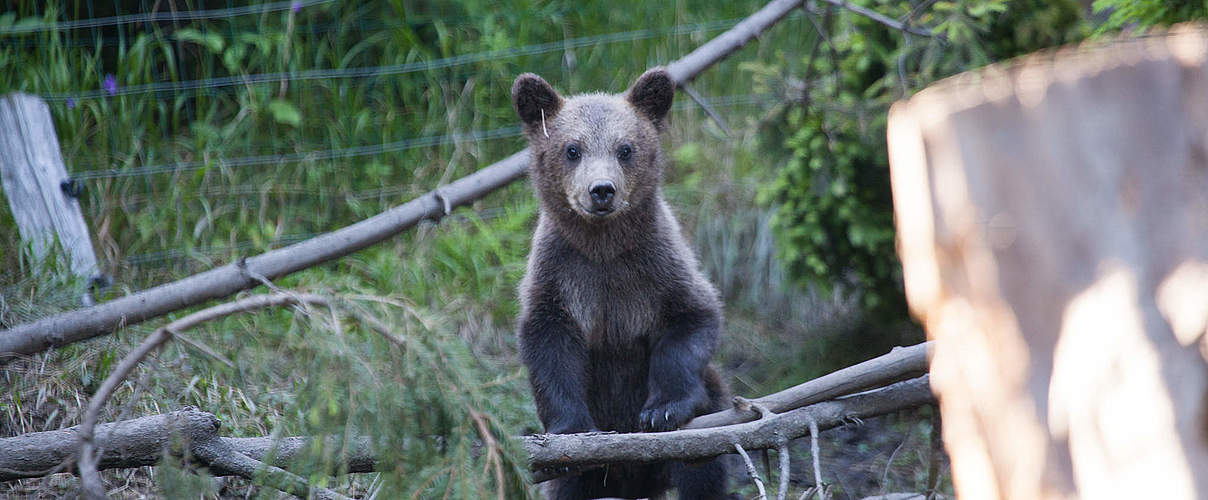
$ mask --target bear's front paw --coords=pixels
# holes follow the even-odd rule
[[[645,431],[660,432],[676,430],[694,417],[693,406],[686,401],[674,401],[669,403],[648,405],[639,415],[641,429]]]

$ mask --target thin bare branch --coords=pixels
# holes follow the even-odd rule
[[[197,350],[230,368],[235,368],[235,363],[204,343],[189,336],[178,332],[173,336],[176,340]]]
[[[748,454],[740,444],[736,442],[732,445],[741,456],[745,463],[747,472],[755,484],[759,493],[755,500],[766,500],[767,497],[765,488],[762,480],[759,475],[753,462]]]
[[[888,493],[888,477],[892,465],[897,455],[909,440],[913,432],[913,427],[911,427],[902,441],[892,452],[886,464],[884,469],[881,483],[882,487],[881,494],[884,495]]]
[[[98,472],[98,455],[95,444],[94,432],[100,410],[116,389],[144,358],[174,336],[176,332],[183,331],[208,321],[219,319],[237,313],[290,304],[309,303],[328,305],[327,298],[310,294],[298,294],[290,292],[251,296],[195,312],[156,330],[138,346],[124,357],[116,368],[106,378],[90,400],[79,428],[80,441],[79,468],[82,495],[90,500],[106,498],[105,489]]]
[[[826,500],[827,493],[823,483],[820,464],[820,448],[818,440],[820,431],[817,421],[811,418],[808,422],[810,439],[811,439],[811,455],[816,491],[822,500]]]
[[[737,442],[749,450],[775,448],[781,439],[792,439],[809,434],[809,421],[813,420],[815,428],[831,428],[851,421],[851,417],[870,417],[935,403],[929,388],[928,377],[924,376],[879,389],[795,409],[766,419],[721,427],[653,433],[613,434],[547,434],[523,437],[524,445],[530,456],[530,465],[533,470],[554,469],[624,462],[654,462],[670,460],[700,460],[731,452],[733,443]],[[547,480],[552,477],[540,476],[533,481]]]
[[[847,10],[870,19],[895,30],[926,37],[931,37],[944,39],[943,35],[934,32],[930,30],[914,26],[900,22],[870,9],[857,5],[851,3],[845,0],[820,0],[822,1]]]
[[[770,412],[781,413],[804,406],[873,387],[882,387],[891,383],[915,377],[927,372],[928,366],[927,353],[929,342],[907,347],[896,347],[887,354],[831,373],[777,393],[748,401],[749,407],[730,409],[698,417],[688,423],[683,429],[700,429],[750,421],[757,417],[748,409],[760,405]]]
[[[267,465],[237,451],[224,441],[213,435],[210,439],[190,444],[191,454],[207,463],[211,469],[220,469],[254,482],[266,485],[301,498],[316,498],[326,500],[350,500],[350,498],[325,488],[312,486],[303,478],[278,467]]]
[[[720,116],[699,94],[689,83],[683,83],[680,88],[705,111],[708,116],[722,129],[726,136],[733,136],[732,131],[724,122]]]
[[[790,482],[790,475],[791,471],[790,464],[791,459],[787,439],[777,447],[777,452],[779,463],[779,482],[777,494],[777,500],[785,500],[788,493]]]

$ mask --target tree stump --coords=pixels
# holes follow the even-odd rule
[[[952,458],[955,487],[960,498],[1208,498],[1208,179],[1208,31],[1183,26],[1168,33],[1030,56],[1022,61],[960,75],[925,90],[890,110],[888,137],[898,242],[910,307],[935,342],[931,382],[941,404],[945,445]]]

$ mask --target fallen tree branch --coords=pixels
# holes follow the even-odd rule
[[[810,444],[812,465],[815,484],[814,483],[815,492],[818,493],[822,500],[827,500],[828,497],[827,492],[822,480],[820,463],[819,428],[815,420],[809,420],[809,426]]]
[[[774,0],[769,3],[731,28],[685,56],[666,65],[667,70],[679,87],[690,82],[707,68],[746,45],[750,41],[786,16],[802,4],[802,0]]]
[[[777,453],[779,464],[779,479],[777,495],[777,500],[786,500],[790,484],[790,472],[791,474],[790,454],[788,444],[788,440],[783,440],[777,447]]]
[[[522,440],[530,456],[530,465],[534,470],[555,469],[566,467],[574,468],[620,462],[654,462],[670,460],[700,460],[731,452],[734,442],[749,450],[776,448],[780,439],[793,439],[809,434],[812,419],[821,430],[838,426],[854,418],[866,418],[935,403],[929,384],[927,374],[923,376],[882,388],[804,407],[756,421],[719,427],[654,433],[610,434],[599,433],[525,436]],[[533,482],[551,478],[540,475]]]
[[[174,442],[202,442],[215,437],[219,427],[219,421],[211,414],[189,406],[173,412],[100,425],[96,427],[96,443],[101,452],[97,462],[98,469],[129,468],[156,465]],[[60,430],[30,433],[0,440],[0,481],[39,477],[58,471],[74,471],[80,440],[78,426]],[[314,439],[309,437],[285,437],[227,438],[222,436],[221,441],[232,450],[255,460],[264,461],[273,466],[288,467],[304,456]],[[368,439],[360,438],[344,443],[342,460],[350,472],[370,472],[375,470],[376,460]],[[235,471],[219,468],[212,470],[215,475],[235,475]],[[332,440],[329,445],[334,446],[339,442]]]
[[[213,469],[220,469],[254,482],[266,485],[301,498],[316,498],[324,500],[348,500],[350,498],[325,488],[311,486],[304,478],[275,466],[268,466],[237,451],[224,441],[215,436],[204,441],[193,443],[190,449],[193,456],[201,459]]]
[[[78,465],[82,494],[89,499],[102,499],[106,497],[104,485],[98,472],[94,432],[100,410],[115,390],[146,356],[179,333],[205,322],[223,318],[232,314],[257,310],[268,307],[296,304],[330,305],[326,298],[311,294],[300,294],[289,292],[280,292],[275,294],[250,296],[193,313],[159,328],[149,336],[137,347],[123,358],[119,364],[105,379],[89,402],[78,431],[81,444]],[[296,487],[296,480],[283,480],[292,487]]]
[[[0,331],[0,361],[15,355],[29,354],[111,333],[119,327],[132,325],[182,309],[229,296],[260,285],[251,275],[259,275],[271,280],[339,258],[383,241],[425,220],[440,220],[453,208],[468,204],[520,178],[528,171],[529,155],[527,148],[500,161],[404,204],[343,228],[291,245],[94,306],[58,314]],[[801,0],[774,0],[735,26],[683,57],[666,65],[677,86],[689,82],[706,69],[740,48],[801,4]]]
[[[440,188],[402,205],[346,227],[289,246],[215,268],[195,275],[94,306],[58,314],[0,332],[0,354],[28,354],[110,333],[119,327],[130,325],[215,299],[223,298],[261,284],[252,274],[274,279],[339,258],[389,238],[425,219],[438,220],[445,215],[445,203],[455,207],[470,203],[523,176],[528,166],[528,150],[524,149],[501,161]]]
[[[817,431],[833,428],[851,420],[886,414],[935,402],[929,388],[928,377],[923,376],[886,387],[804,407],[757,421],[716,428],[685,430],[659,433],[538,435],[521,438],[535,470],[544,467],[581,466],[630,461],[689,460],[707,458],[731,452],[735,442],[750,450],[774,448],[785,439],[793,439],[810,433],[809,419],[816,421]],[[155,465],[175,441],[204,442],[216,435],[219,423],[213,415],[190,407],[174,412],[101,425],[96,428],[96,444],[101,451],[97,461],[98,469],[127,468]],[[78,427],[60,430],[32,433],[0,439],[0,481],[43,476],[50,470],[72,471],[80,440]],[[232,451],[277,467],[289,467],[305,454],[315,437],[259,438],[220,438]],[[359,438],[343,443],[343,460],[348,472],[370,472],[376,470],[377,460],[368,438]],[[235,471],[216,466],[210,471],[216,475],[234,475]],[[534,483],[554,478],[538,476]]]
[[[887,27],[900,31],[926,37],[933,37],[943,39],[947,39],[942,35],[934,32],[930,30],[909,25],[890,18],[873,10],[857,5],[845,0],[820,0],[833,5],[845,9],[879,23]]]
[[[767,496],[763,481],[759,475],[757,470],[749,455],[739,443],[734,443],[733,447],[742,458],[745,464],[747,473],[757,487],[758,495],[755,500],[766,500]]]
[[[721,117],[690,84],[684,82],[680,87],[695,103],[703,109],[706,113],[722,130],[726,137],[733,136],[733,132],[725,123]]]
[[[781,413],[814,403],[916,377],[928,371],[927,351],[930,344],[926,342],[907,347],[896,347],[888,354],[842,369],[782,391],[750,401],[753,406],[760,406],[773,413]],[[759,417],[758,413],[742,409],[729,409],[698,417],[685,425],[683,429],[697,429],[715,427],[751,421]]]

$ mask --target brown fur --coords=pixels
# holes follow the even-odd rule
[[[722,307],[716,291],[704,275],[662,193],[663,161],[659,137],[675,88],[663,70],[651,70],[624,95],[588,94],[564,99],[537,75],[520,75],[513,88],[513,101],[531,144],[531,178],[542,209],[520,294],[522,310],[519,326],[522,356],[528,368],[539,415],[548,432],[673,430],[697,415],[726,407],[725,387],[708,363],[719,342]],[[609,472],[591,471],[558,481],[551,495],[558,498],[587,498],[596,495],[654,495],[676,482],[682,498],[715,498],[724,490],[724,469],[716,462],[693,468],[682,464],[614,465]],[[604,180],[616,186],[616,195],[608,214],[592,213],[589,187]],[[567,152],[573,145],[578,157]]]

